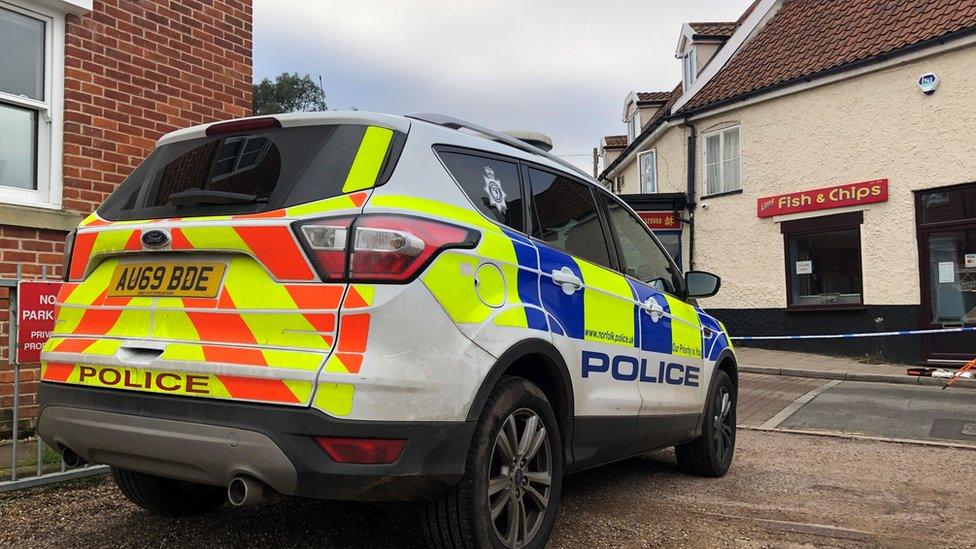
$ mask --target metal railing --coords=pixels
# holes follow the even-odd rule
[[[0,279],[0,286],[9,288],[8,356],[14,375],[13,380],[12,413],[11,423],[12,435],[9,441],[0,441],[0,493],[95,475],[105,474],[109,471],[108,467],[86,465],[75,467],[68,467],[59,451],[47,445],[35,432],[33,436],[20,440],[21,366],[14,357],[17,344],[18,305],[17,282],[22,279],[21,266],[18,264],[15,279]],[[5,475],[2,456],[9,452],[9,475]],[[41,279],[48,279],[47,267],[43,265]]]

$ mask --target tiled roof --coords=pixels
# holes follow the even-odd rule
[[[682,110],[695,109],[784,83],[813,76],[824,71],[871,58],[976,26],[976,2],[970,0],[788,0],[778,11]]]
[[[693,22],[688,24],[692,29],[695,36],[722,38],[727,38],[732,35],[735,30],[738,26],[736,22]]]
[[[643,129],[633,142],[624,149],[616,159],[605,168],[599,177],[602,178],[611,170],[621,163],[628,154],[635,149],[643,137],[653,132],[654,130],[670,113],[672,106],[682,94],[682,84],[678,83],[674,89],[669,94],[668,100],[655,114],[648,122],[643,125]]]
[[[671,96],[672,91],[661,91],[659,92],[637,92],[638,102],[666,102]]]
[[[627,146],[627,135],[613,135],[611,136],[605,136],[603,139],[605,144],[603,148],[623,148]]]

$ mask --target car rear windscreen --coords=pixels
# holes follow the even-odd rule
[[[273,129],[180,141],[159,147],[121,183],[98,210],[100,216],[110,221],[255,213],[292,206],[343,194],[343,187],[368,126],[345,124],[341,125],[315,125]],[[406,136],[400,132],[395,132],[376,182],[379,186],[388,179]]]

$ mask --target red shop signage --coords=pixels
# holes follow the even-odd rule
[[[871,203],[884,202],[888,200],[888,179],[883,179],[875,180],[772,196],[759,198],[757,202],[757,215],[761,218],[800,212],[844,207]]]
[[[61,282],[33,280],[29,281],[18,281],[17,302],[16,363],[23,364],[35,363],[39,361],[41,349],[53,331],[55,323],[55,301],[62,284]]]
[[[653,230],[680,230],[680,222],[674,212],[658,211],[649,211],[647,212],[638,212],[638,214],[648,227]]]

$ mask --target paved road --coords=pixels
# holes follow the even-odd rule
[[[976,391],[968,389],[941,389],[936,387],[812,379],[752,374],[742,374],[740,378],[740,397],[738,421],[740,425],[823,431],[835,431],[892,438],[913,439],[976,445]]]
[[[566,479],[563,500],[551,546],[566,547],[967,547],[976,545],[976,467],[952,468],[950,464],[973,463],[976,451],[754,431],[740,431],[733,469],[722,479],[693,478],[677,472],[670,450],[583,472]],[[156,518],[126,502],[107,478],[3,495],[0,501],[0,547],[74,546],[103,547],[180,546],[193,547],[416,547],[423,543],[410,508],[395,509],[281,498],[248,510],[225,507],[205,517],[177,520]]]

